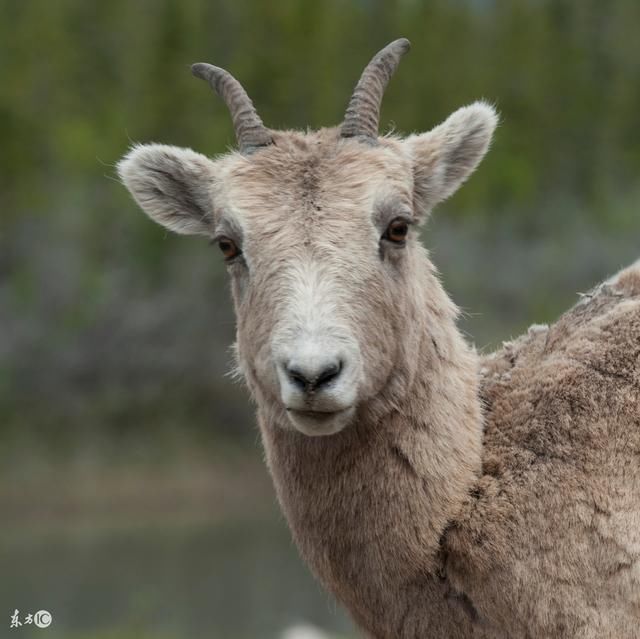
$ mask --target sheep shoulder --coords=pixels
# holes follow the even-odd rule
[[[591,637],[636,637],[640,621],[640,261],[586,294],[552,326],[533,326],[528,333],[481,359],[481,390],[484,410],[483,472],[464,511],[447,536],[447,570],[454,585],[469,596],[480,614],[508,631],[508,636]]]

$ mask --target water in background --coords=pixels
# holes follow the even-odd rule
[[[22,611],[49,610],[55,619],[46,637],[83,638],[102,637],[220,639],[278,639],[287,627],[304,622],[344,635],[352,629],[344,615],[314,581],[297,556],[283,521],[264,520],[176,526],[159,525],[134,529],[106,530],[60,535],[49,533],[46,528],[23,537],[2,540],[0,556],[0,599],[3,615],[0,619],[0,637],[26,637],[23,629],[8,631],[9,616],[15,607]],[[39,629],[33,636],[43,636],[45,631]]]

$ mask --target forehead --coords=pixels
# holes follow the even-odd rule
[[[300,133],[283,133],[276,137],[274,145],[246,157],[237,155],[229,156],[223,168],[220,182],[224,191],[223,208],[240,215],[246,221],[284,218],[288,221],[300,220],[311,223],[315,221],[349,219],[355,221],[370,216],[375,209],[388,203],[410,209],[412,188],[412,175],[410,162],[402,151],[401,143],[393,139],[383,139],[380,144],[375,146],[355,140],[340,139],[335,129],[304,134]]]

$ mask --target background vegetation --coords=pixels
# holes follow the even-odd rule
[[[216,155],[235,142],[226,107],[187,71],[193,61],[209,61],[229,69],[246,85],[268,126],[289,128],[338,124],[354,83],[371,54],[401,34],[414,44],[385,95],[382,122],[400,133],[430,129],[457,107],[483,96],[497,105],[503,117],[492,151],[468,185],[438,211],[423,233],[450,292],[467,313],[462,326],[481,348],[490,348],[534,322],[550,321],[582,291],[640,255],[640,138],[637,134],[640,105],[640,4],[634,0],[281,0],[275,2],[204,0],[144,0],[95,3],[72,0],[0,0],[0,503],[4,524],[0,537],[0,637],[14,608],[50,608],[59,637],[163,636],[172,637],[275,637],[286,626],[302,618],[342,633],[350,626],[301,568],[276,510],[245,393],[224,376],[234,326],[222,267],[206,242],[170,236],[143,216],[116,181],[113,166],[133,141],[163,141]]]

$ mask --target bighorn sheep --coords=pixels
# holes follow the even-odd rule
[[[384,89],[410,43],[401,38],[374,56],[356,87],[340,127],[308,132],[268,130],[242,87],[228,72],[207,64],[194,64],[193,74],[208,81],[231,111],[240,148],[213,161],[191,150],[159,145],[136,146],[119,164],[119,174],[137,202],[151,218],[175,232],[212,236],[222,252],[230,275],[237,322],[237,362],[254,399],[268,464],[280,503],[302,555],[321,582],[343,603],[367,635],[380,639],[488,637],[519,638],[574,637],[640,637],[640,261],[593,291],[551,327],[537,327],[489,357],[479,357],[456,329],[457,308],[446,295],[415,230],[435,205],[455,192],[484,157],[498,119],[492,107],[481,102],[460,109],[431,131],[405,138],[378,135],[379,108]]]

